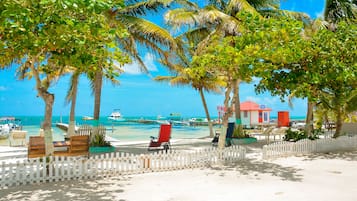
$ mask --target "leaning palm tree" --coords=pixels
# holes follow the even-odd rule
[[[221,93],[221,86],[223,86],[223,80],[199,68],[194,68],[187,66],[177,65],[170,67],[175,70],[176,76],[158,76],[154,79],[157,81],[170,81],[171,84],[176,86],[185,85],[190,85],[199,92],[201,99],[205,112],[209,127],[210,133],[210,137],[214,137],[213,126],[207,104],[204,94],[204,91],[217,93]],[[171,65],[165,64],[169,66]]]

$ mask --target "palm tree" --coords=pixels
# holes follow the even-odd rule
[[[186,27],[198,29],[204,29],[208,30],[205,38],[197,42],[197,46],[195,48],[196,55],[204,53],[204,48],[216,38],[220,38],[228,36],[239,36],[241,33],[241,23],[236,16],[239,11],[244,11],[259,15],[259,11],[263,11],[269,8],[278,8],[278,2],[274,0],[231,0],[227,1],[219,0],[209,0],[209,5],[198,10],[198,6],[188,8],[181,8],[169,11],[165,16],[166,22],[175,28],[184,26]],[[241,79],[238,79],[239,75],[228,83],[226,92],[230,90],[230,85],[232,85],[234,97],[236,120],[238,129],[241,129],[240,113],[239,104],[240,104],[239,97],[239,84]],[[223,121],[224,127],[227,126],[228,121]],[[226,93],[226,96],[225,100],[229,100],[229,94]],[[229,120],[226,116],[230,113],[226,113],[223,119]]]
[[[221,86],[223,86],[223,81],[211,74],[201,69],[197,68],[191,68],[188,66],[184,66],[182,61],[181,65],[177,64],[173,67],[171,64],[171,69],[176,69],[176,76],[158,76],[154,79],[157,81],[169,81],[173,85],[190,85],[199,92],[208,122],[210,133],[210,137],[214,137],[213,126],[209,112],[204,94],[205,90],[209,92],[220,93],[221,91]],[[170,63],[165,65],[170,66]]]
[[[136,61],[143,72],[149,73],[137,49],[137,45],[140,44],[154,52],[163,60],[167,60],[168,58],[164,48],[166,48],[171,51],[177,47],[176,42],[169,32],[157,25],[141,17],[149,12],[156,12],[174,3],[178,3],[189,6],[192,4],[188,1],[182,0],[178,1],[170,0],[155,0],[151,1],[144,1],[140,2],[134,1],[127,1],[124,8],[116,9],[112,9],[109,13],[109,19],[113,25],[127,30],[128,34],[124,39],[118,35],[118,41],[120,49],[128,55],[134,61]],[[100,103],[103,72],[100,67],[99,67],[95,75],[91,77],[91,85],[95,97],[94,104],[94,119],[98,121],[100,113]]]
[[[355,0],[326,0],[325,8],[324,13],[324,19],[330,23],[329,28],[332,32],[336,30],[336,23],[340,22],[341,21],[354,22],[357,18],[357,1]],[[336,110],[336,122],[337,120],[336,131],[334,137],[338,137],[340,134],[340,132],[342,124],[342,119],[345,113],[349,111],[350,112],[352,112],[351,108],[354,108],[350,106],[351,103],[347,100],[345,105],[341,106],[342,108]],[[325,99],[325,102],[333,102],[337,101],[338,97],[330,97],[333,99],[329,101],[326,101],[327,96],[323,96],[322,99]],[[350,98],[351,100],[355,100],[356,98],[355,99],[356,94],[354,93],[353,92]]]
[[[75,109],[77,97],[78,85],[80,73],[77,71],[73,73],[71,77],[70,87],[67,93],[66,99],[68,103],[71,102],[71,107],[70,112],[69,123],[67,132],[67,136],[69,137],[73,134],[75,133]]]
[[[324,12],[324,19],[332,24],[330,27],[333,28],[337,22],[342,21],[349,21],[357,18],[357,2],[356,0],[350,1],[352,0],[326,0],[326,2]]]

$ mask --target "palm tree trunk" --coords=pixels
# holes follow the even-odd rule
[[[308,99],[307,106],[307,113],[306,120],[305,125],[306,123],[305,129],[305,133],[306,131],[307,136],[311,136],[312,134],[313,128],[314,130],[313,123],[313,109],[315,105],[316,104]]]
[[[54,99],[54,94],[53,94],[46,92],[40,92],[41,95],[40,96],[44,99],[45,105],[45,118],[42,126],[43,126],[44,133],[45,139],[45,144],[46,156],[53,155],[54,150],[53,145],[53,138],[51,129],[52,121],[52,115]]]
[[[70,114],[69,125],[67,133],[67,136],[71,137],[75,132],[75,113],[76,103],[77,95],[78,85],[79,75],[78,73],[74,73],[72,79],[72,87],[73,87],[71,91],[71,105]]]
[[[100,109],[101,99],[102,81],[103,77],[102,76],[102,71],[100,70],[96,72],[94,84],[94,92],[95,98],[94,109],[94,113],[93,117],[97,124],[99,123]]]
[[[225,147],[226,139],[226,132],[228,125],[228,119],[230,115],[231,117],[232,112],[231,108],[229,106],[230,98],[230,94],[232,90],[231,85],[227,85],[229,86],[226,88],[224,104],[225,110],[225,112],[222,118],[222,124],[221,133],[219,136],[218,147],[219,149],[223,149]]]
[[[204,108],[206,115],[206,117],[208,121],[209,129],[210,133],[210,137],[214,137],[213,128],[212,122],[210,117],[206,101],[204,96],[203,89],[201,88],[199,88],[199,91],[201,98]]]
[[[243,131],[241,119],[240,105],[240,101],[239,90],[240,81],[238,79],[233,81],[234,86],[233,91],[234,95],[235,109],[235,122],[236,124],[235,129],[237,129],[237,131],[233,132],[237,135],[238,133],[238,135],[242,134]]]

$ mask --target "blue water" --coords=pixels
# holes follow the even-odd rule
[[[76,125],[79,126],[85,124],[95,125],[99,124],[104,125],[107,129],[107,135],[121,141],[146,141],[150,139],[150,136],[157,136],[159,129],[160,125],[152,123],[153,124],[147,124],[139,123],[135,120],[143,119],[148,120],[156,120],[158,117],[125,117],[126,121],[122,121],[118,122],[110,120],[106,117],[101,117],[98,122],[87,120],[83,120],[82,117],[76,117]],[[205,137],[209,135],[209,131],[208,126],[197,126],[199,127],[186,126],[174,125],[172,129],[172,139],[193,138],[198,138]],[[39,135],[40,126],[44,119],[42,116],[16,116],[16,118],[21,119],[22,125],[24,130],[28,131],[28,137],[30,136]],[[52,119],[53,136],[54,140],[63,140],[65,132],[56,127],[56,123],[62,122],[64,123],[68,123],[70,117],[66,116],[67,117],[54,116]],[[299,120],[304,119],[304,117],[291,117],[291,120]],[[215,127],[214,130],[219,129],[219,127]],[[277,118],[271,117],[272,120]]]
[[[128,121],[119,121],[119,122],[110,120],[106,117],[101,117],[98,122],[89,120],[83,120],[82,117],[76,117],[76,125],[79,126],[84,124],[95,125],[99,124],[104,125],[107,129],[107,135],[121,141],[146,141],[150,139],[150,136],[157,136],[159,129],[160,125],[156,123],[147,124],[139,123],[135,120],[143,119],[148,120],[156,120],[157,117],[127,117],[124,119]],[[207,126],[195,127],[174,125],[172,129],[172,139],[192,138],[196,138],[205,137],[209,135],[209,130]],[[39,135],[40,126],[44,119],[42,116],[16,116],[16,118],[21,119],[23,130],[29,131],[27,137],[32,136]],[[56,123],[62,122],[64,123],[68,123],[70,117],[64,117],[54,116],[52,119],[53,136],[54,140],[64,140],[64,131],[63,131],[56,127]]]

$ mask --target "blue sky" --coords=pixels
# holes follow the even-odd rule
[[[155,82],[149,77],[141,73],[138,69],[136,63],[125,66],[126,72],[118,78],[121,84],[117,87],[105,81],[102,93],[101,112],[101,116],[106,116],[110,114],[113,109],[120,109],[123,116],[155,116],[159,115],[166,116],[173,112],[178,113],[185,117],[200,116],[204,116],[204,111],[200,97],[198,92],[189,87],[175,87],[171,86],[167,83],[159,83]],[[15,75],[15,69],[8,69],[0,71],[0,116],[14,116],[31,115],[42,116],[44,113],[44,104],[41,98],[36,98],[35,82],[31,80],[18,81]],[[273,109],[271,116],[277,116],[277,111],[288,110],[291,116],[305,116],[306,110],[306,101],[298,99],[293,101],[294,107],[290,108],[286,102],[282,103],[279,97],[271,97],[269,93],[256,95],[254,91],[253,83],[249,84],[242,84],[240,88],[240,93],[241,101],[252,100],[260,104],[264,104]],[[311,17],[315,18],[323,13],[324,0],[288,0],[282,2],[282,9],[298,11],[308,13]],[[67,76],[62,78],[51,87],[50,91],[55,94],[55,101],[53,111],[53,116],[61,115],[65,116],[69,115],[69,105],[65,105],[65,98],[66,92],[69,86],[69,77]],[[80,116],[93,114],[93,107],[94,101],[88,81],[83,77],[80,81],[76,114]],[[153,76],[168,74],[167,70],[161,66],[155,61],[155,57],[150,53],[144,52],[144,60]],[[218,116],[216,107],[223,104],[224,94],[206,94],[206,97],[209,109],[212,116]],[[155,22],[160,23],[162,19],[155,19]]]

